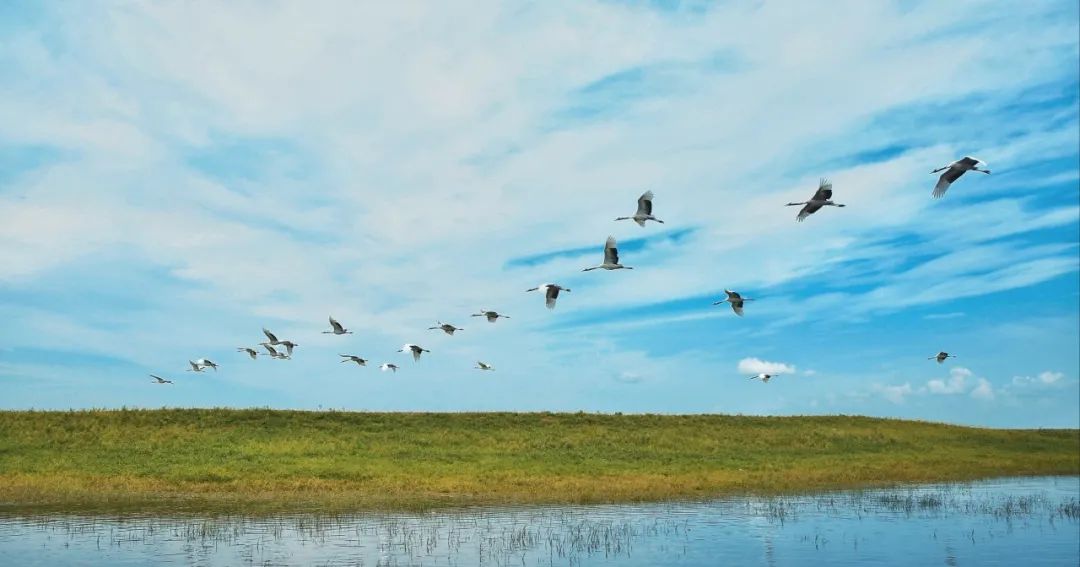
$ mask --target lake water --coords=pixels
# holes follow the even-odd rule
[[[294,515],[271,518],[58,514],[30,515],[0,508],[0,565],[195,565],[218,566],[249,565],[582,565],[1080,565],[1080,477],[1040,477],[768,498],[745,497],[695,502],[614,505],[475,508],[416,513],[372,513],[342,516]]]

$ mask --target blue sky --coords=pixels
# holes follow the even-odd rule
[[[6,3],[0,9],[0,327],[0,408],[213,406],[395,410],[516,410],[876,415],[1008,427],[1080,426],[1080,123],[1078,9],[1075,2],[674,2],[491,3],[468,10],[428,2],[356,3]],[[938,202],[930,198],[935,169],[965,154],[987,160],[992,175],[967,174]],[[263,325],[300,344],[293,361],[251,360],[234,349],[259,343]],[[825,209],[799,225],[785,202],[807,199],[821,176],[830,178],[843,209]],[[628,272],[588,272],[609,233],[619,238]],[[650,188],[663,225],[615,223]],[[742,319],[712,304],[726,287],[756,298]],[[525,288],[552,281],[571,288],[553,312]],[[338,363],[338,352],[401,365],[395,375]],[[432,350],[418,364],[395,352],[406,341]],[[357,332],[345,337],[322,335],[329,314]],[[188,359],[217,360],[220,372],[184,373]],[[468,316],[484,307],[512,316],[493,325]],[[466,328],[452,338],[426,329],[439,319]],[[768,385],[746,379],[761,368],[784,373]],[[925,359],[941,349],[959,355],[941,366]],[[171,388],[149,384],[149,372],[175,379]],[[472,371],[476,359],[494,364],[495,373]]]

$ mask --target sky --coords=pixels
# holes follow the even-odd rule
[[[1076,2],[915,1],[493,2],[3,2],[0,13],[0,408],[257,407],[375,411],[568,411],[759,414],[860,414],[998,427],[1079,427],[1080,415],[1080,16]],[[985,160],[991,175],[966,174],[939,200],[930,199],[936,169],[966,154]],[[262,326],[299,344],[292,360],[250,359],[235,349],[263,341]],[[825,176],[842,208],[826,208],[799,224],[787,202],[807,200]],[[655,191],[654,212],[665,224],[619,222],[645,190]],[[606,236],[618,237],[625,270],[581,272],[599,261]],[[570,288],[551,312],[530,288],[549,281]],[[741,319],[718,301],[726,287],[753,298]],[[396,350],[408,341],[431,350],[418,363]],[[219,371],[187,373],[188,359],[216,360]],[[511,316],[491,324],[470,314],[491,308]],[[428,329],[438,320],[465,328],[451,337]],[[356,333],[324,335],[330,315]],[[367,368],[338,363],[340,353],[371,359]],[[767,384],[747,379],[760,370],[779,374]],[[943,365],[926,359],[941,350],[956,354]],[[150,384],[149,372],[174,380],[173,386]],[[400,365],[397,374],[377,371],[383,361]],[[493,373],[474,370],[477,359],[495,366]]]

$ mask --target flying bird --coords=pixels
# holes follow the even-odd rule
[[[613,236],[609,236],[606,241],[604,248],[604,262],[600,265],[583,269],[582,271],[589,271],[597,269],[613,270],[618,269],[633,269],[632,267],[620,265],[619,260],[616,240]]]
[[[236,352],[243,352],[247,354],[251,359],[255,360],[258,356],[258,352],[254,349],[246,347],[239,347]]]
[[[392,363],[385,363],[380,366],[380,370],[384,372],[389,371],[396,372],[399,367]]]
[[[194,363],[205,368],[210,367],[208,368],[213,368],[215,372],[218,370],[218,365],[209,359],[201,358],[201,359],[194,361]]]
[[[764,383],[768,383],[768,381],[774,376],[770,374],[762,373],[750,377],[751,380],[758,379]]]
[[[744,298],[737,292],[725,289],[724,291],[727,296],[725,299],[716,302],[712,305],[719,305],[726,302],[730,303],[735,314],[741,317],[743,313],[744,302],[755,300],[751,298]]]
[[[489,323],[495,323],[497,319],[502,318],[510,318],[509,316],[503,315],[495,311],[486,310],[482,310],[477,313],[472,315],[472,317],[485,317]]]
[[[474,368],[484,371],[492,371],[494,370],[493,366],[490,365],[481,361],[477,361],[477,366]]]
[[[452,337],[455,331],[464,330],[447,323],[437,322],[436,326],[430,327],[429,326],[428,330],[441,330]]]
[[[414,361],[418,361],[420,357],[423,352],[430,352],[430,351],[419,346],[414,344],[406,344],[397,352],[411,351]]]
[[[943,197],[953,182],[960,178],[967,171],[976,171],[987,174],[991,174],[990,170],[978,168],[978,164],[986,164],[978,159],[968,156],[966,156],[946,166],[933,170],[931,174],[946,170],[940,177],[934,188],[932,195],[935,199]]]
[[[338,355],[344,358],[340,361],[341,363],[350,362],[354,362],[360,366],[366,366],[367,360],[355,355],[350,355],[340,354]]]
[[[329,322],[332,328],[331,330],[321,332],[324,334],[332,334],[337,335],[352,334],[352,332],[346,329],[336,320],[331,316],[329,318]]]
[[[847,205],[835,203],[831,200],[832,196],[832,183],[826,179],[822,178],[819,183],[819,187],[810,201],[789,203],[785,206],[793,206],[804,205],[797,216],[797,221],[802,222],[809,216],[825,206],[830,206],[843,207]]]
[[[151,374],[148,376],[150,376],[155,379],[154,383],[161,384],[170,384],[174,383],[170,380],[167,380],[160,377],[156,375]]]
[[[943,351],[933,356],[928,358],[928,360],[936,360],[939,364],[943,363],[946,359],[951,358],[956,358],[956,356]]]
[[[264,327],[262,330],[265,335],[268,339],[270,345],[277,345],[281,343],[276,336],[276,335]]]
[[[287,355],[289,357],[291,357],[293,350],[298,344],[288,340],[284,341],[280,341],[279,344],[282,346],[286,347]]]
[[[269,343],[264,342],[259,344],[265,348],[273,359],[286,360],[291,359],[291,357],[274,349]]]
[[[186,369],[186,371],[198,372],[202,372],[204,369],[204,367],[194,361],[189,360],[190,369]]]
[[[560,291],[572,292],[569,288],[565,288],[556,284],[546,283],[530,289],[526,290],[526,292],[530,292],[539,290],[543,290],[545,297],[547,309],[554,309]]]
[[[638,205],[636,213],[632,216],[619,217],[614,220],[618,221],[631,219],[640,226],[644,227],[647,220],[651,220],[662,224],[665,222],[652,215],[652,200],[654,196],[653,192],[650,190],[641,195],[638,200]]]

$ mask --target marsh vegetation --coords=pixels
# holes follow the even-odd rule
[[[153,507],[252,511],[390,509],[488,504],[621,502],[703,498],[742,493],[770,494],[1003,476],[1080,474],[1080,434],[1075,430],[993,430],[921,422],[855,417],[779,417],[501,413],[367,413],[208,409],[165,409],[55,412],[0,412],[0,504],[21,506],[90,507],[145,510]]]

